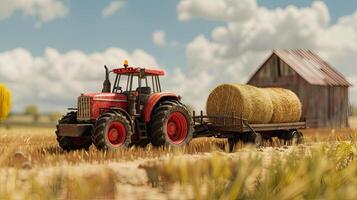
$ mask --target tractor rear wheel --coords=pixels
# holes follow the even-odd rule
[[[182,104],[176,101],[164,101],[157,107],[152,114],[151,118],[150,127],[149,131],[151,135],[151,143],[155,146],[171,145],[172,146],[180,146],[188,144],[192,138],[193,134],[193,125],[192,118],[187,108]]]
[[[62,119],[59,120],[56,131],[57,141],[59,145],[63,150],[68,151],[75,150],[79,150],[83,149],[88,150],[91,145],[92,145],[92,141],[90,137],[73,137],[63,136],[59,136],[59,124],[73,124],[77,123],[77,121],[76,117],[77,113],[75,112],[70,112],[66,114],[68,115],[63,116]],[[90,133],[86,134],[84,135],[90,135]]]
[[[129,147],[131,140],[132,133],[132,128],[128,119],[123,115],[117,112],[113,111],[114,112],[108,112],[101,115],[97,121],[94,129],[92,134],[92,138],[93,142],[97,149],[102,150],[112,150]]]

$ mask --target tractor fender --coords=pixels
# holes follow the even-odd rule
[[[144,108],[144,112],[143,113],[145,122],[150,122],[151,115],[153,110],[158,103],[162,100],[170,100],[170,99],[179,101],[180,99],[181,98],[174,93],[165,92],[161,92],[159,93],[153,93],[149,98]]]
[[[135,129],[134,123],[129,113],[125,110],[121,108],[113,107],[109,109],[115,111],[116,111],[122,114],[129,120],[130,124],[130,125],[132,128],[132,129],[134,133]]]

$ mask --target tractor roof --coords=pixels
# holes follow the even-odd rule
[[[121,74],[125,75],[126,74],[130,74],[139,75],[141,69],[144,69],[144,71],[146,75],[156,76],[161,76],[165,75],[165,72],[163,70],[155,69],[149,69],[137,67],[129,67],[125,68],[118,68],[113,70],[113,72],[117,74]]]

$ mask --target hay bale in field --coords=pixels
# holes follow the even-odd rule
[[[273,113],[272,118],[270,122],[272,123],[293,122],[299,121],[301,117],[302,111],[302,107],[301,103],[299,99],[295,93],[287,89],[279,88],[267,88],[265,89],[270,95],[270,97],[272,101],[273,107]]]
[[[10,92],[6,87],[5,85],[0,84],[0,121],[5,119],[9,113],[10,112],[11,102],[11,96]]]
[[[266,90],[252,86],[248,85],[234,84],[224,84],[216,87],[210,94],[207,100],[206,109],[208,116],[225,116],[238,115],[242,114],[243,118],[247,119],[251,123],[269,123],[273,114],[273,105],[270,96]],[[222,123],[212,118],[211,121],[217,123]]]

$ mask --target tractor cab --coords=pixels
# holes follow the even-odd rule
[[[161,70],[151,69],[127,67],[128,68],[122,68],[114,69],[113,71],[116,75],[112,91],[112,93],[138,92],[139,94],[143,93],[144,94],[149,94],[157,92],[161,92],[161,86],[159,76],[164,76],[164,71]]]
[[[127,97],[128,105],[128,113],[132,116],[137,117],[141,115],[146,104],[150,96],[154,93],[161,93],[161,86],[159,76],[162,76],[166,73],[162,70],[156,69],[149,69],[137,67],[129,67],[126,60],[123,68],[118,68],[111,71],[108,71],[107,67],[105,67],[106,71],[106,78],[103,84],[103,93],[111,93],[114,95],[124,95]],[[111,89],[111,83],[109,80],[109,74],[114,72],[115,77],[114,83]]]

